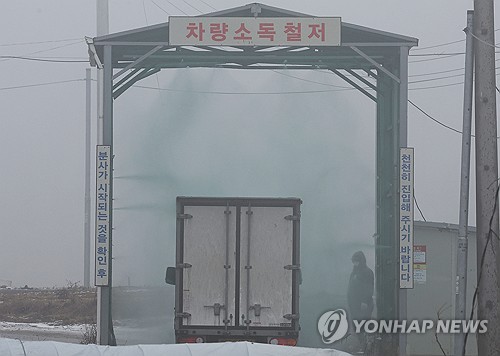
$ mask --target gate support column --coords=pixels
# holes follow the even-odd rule
[[[399,319],[399,205],[399,174],[400,123],[401,107],[407,104],[400,102],[404,88],[392,78],[382,71],[378,69],[377,78],[378,93],[377,98],[377,124],[376,128],[377,136],[376,148],[377,152],[376,165],[376,203],[377,207],[376,222],[376,270],[377,320],[392,320]],[[399,339],[396,335],[388,334],[383,334],[381,342],[381,354],[392,356],[398,355]],[[394,73],[399,74],[397,69],[401,63],[383,63],[384,67]],[[401,128],[406,127],[406,121]]]
[[[103,130],[102,134],[103,140],[102,145],[110,145],[111,166],[109,184],[109,241],[108,255],[109,275],[109,285],[98,287],[97,327],[98,335],[98,343],[101,345],[116,345],[112,324],[111,307],[112,265],[112,245],[113,221],[112,217],[113,207],[113,121],[113,95],[112,91],[113,83],[112,46],[104,45],[103,88]]]

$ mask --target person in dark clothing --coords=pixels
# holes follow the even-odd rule
[[[366,259],[364,253],[361,251],[356,251],[352,257],[353,269],[350,276],[347,294],[348,304],[350,311],[350,316],[351,320],[366,320],[370,319],[374,308],[373,298],[374,284],[374,273],[366,264]],[[361,333],[357,335],[360,346],[360,350],[364,350],[366,346],[366,339],[364,334]]]

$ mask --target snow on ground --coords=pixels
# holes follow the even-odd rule
[[[85,330],[85,325],[59,325],[43,323],[22,323],[8,322],[0,321],[0,330],[49,330],[61,332],[65,332],[72,333],[72,332],[83,333]]]
[[[19,339],[25,341],[54,341],[70,343],[79,343],[83,339],[83,335],[86,329],[86,325],[59,325],[43,323],[20,323],[0,321],[0,338]]]
[[[76,345],[54,342],[20,342],[20,340],[0,339],[0,353],[9,355],[46,356],[70,355],[75,356],[101,356],[105,355],[112,356],[134,356],[138,355],[147,356],[163,356],[167,355],[184,356],[204,356],[208,355],[231,356],[235,355],[256,356],[266,356],[270,355],[281,356],[350,356],[350,354],[331,349],[319,349],[295,347],[261,344],[255,344],[247,342],[203,344],[146,345],[141,345],[119,346],[115,347],[92,345]]]
[[[86,330],[87,325],[60,325],[45,323],[24,323],[6,322],[0,321],[0,338],[20,339],[24,341],[54,341],[70,343],[80,343]],[[118,345],[151,344],[164,344],[173,343],[174,339],[173,332],[169,331],[163,324],[157,323],[152,323],[147,326],[143,325],[139,325],[133,321],[128,320],[115,323],[114,328]]]

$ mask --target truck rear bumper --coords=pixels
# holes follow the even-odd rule
[[[298,334],[292,335],[281,335],[267,336],[252,334],[254,335],[229,335],[225,334],[215,335],[210,335],[200,333],[196,334],[176,334],[176,343],[209,343],[232,342],[238,342],[245,341],[259,343],[281,345],[294,346],[297,344]]]

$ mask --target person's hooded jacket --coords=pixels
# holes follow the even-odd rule
[[[373,272],[367,265],[365,255],[360,250],[352,255],[352,262],[358,262],[358,265],[353,267],[350,277],[347,295],[348,303],[354,318],[370,317],[373,310],[374,275]]]

